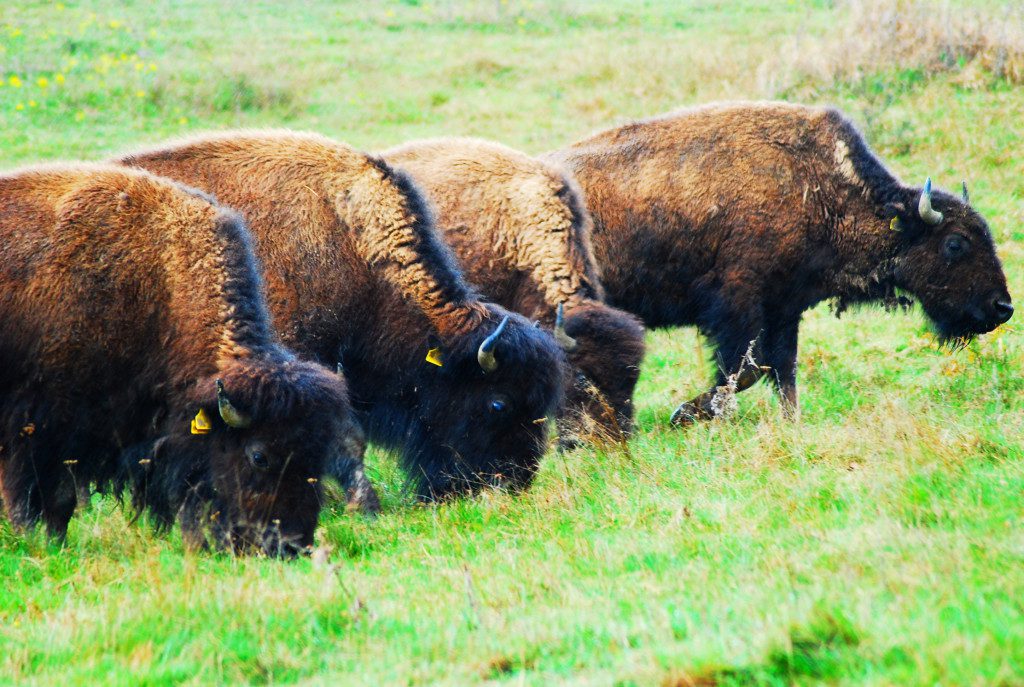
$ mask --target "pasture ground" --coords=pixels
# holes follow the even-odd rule
[[[800,350],[803,416],[788,423],[765,387],[741,395],[736,417],[678,432],[666,422],[675,404],[700,389],[710,372],[706,352],[693,330],[652,332],[638,395],[639,433],[626,449],[550,453],[534,488],[521,499],[497,493],[439,506],[413,506],[390,457],[373,452],[370,467],[386,508],[377,521],[326,512],[319,538],[328,560],[291,562],[184,554],[178,533],[162,537],[99,498],[73,521],[65,549],[0,525],[0,682],[24,684],[355,684],[694,685],[871,684],[1024,685],[1024,342],[1021,319],[955,353],[937,348],[920,315],[865,309],[834,319],[824,306],[806,316]],[[714,2],[702,0],[271,2],[19,1],[0,8],[0,159],[6,167],[47,159],[96,158],[196,130],[239,126],[311,128],[370,150],[418,137],[448,134],[481,135],[538,153],[625,120],[714,99],[770,97],[839,104],[859,122],[875,148],[903,178],[954,188],[966,177],[975,203],[991,222],[1018,306],[1024,298],[1024,171],[1021,12],[997,2],[917,3],[907,0]]]

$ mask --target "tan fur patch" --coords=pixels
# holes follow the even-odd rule
[[[835,143],[834,152],[834,160],[841,175],[849,182],[857,186],[863,186],[863,182],[856,172],[850,157],[850,151],[846,142],[841,139],[837,139]]]

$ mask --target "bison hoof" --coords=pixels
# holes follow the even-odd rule
[[[670,419],[671,425],[675,427],[687,427],[695,423],[700,420],[709,419],[708,415],[696,405],[691,402],[686,402],[677,407]]]
[[[378,515],[381,511],[381,506],[380,501],[375,489],[368,481],[364,479],[358,484],[347,491],[345,511],[351,513],[353,512],[372,517]]]

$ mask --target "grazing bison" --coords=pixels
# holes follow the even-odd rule
[[[245,214],[254,235],[257,253],[265,269],[271,311],[286,343],[317,360],[343,364],[353,404],[370,440],[399,449],[405,469],[420,497],[435,498],[489,484],[520,488],[530,483],[546,446],[545,416],[560,402],[562,354],[554,340],[522,317],[485,302],[467,285],[435,228],[427,204],[408,177],[375,158],[320,136],[283,131],[220,133],[128,156],[120,160],[205,190]]]
[[[567,167],[582,185],[594,223],[593,243],[609,302],[636,314],[651,328],[695,324],[713,341],[719,370],[716,385],[726,384],[728,374],[738,390],[751,386],[767,369],[788,410],[797,408],[796,365],[798,328],[802,312],[824,299],[837,298],[837,312],[849,304],[876,301],[900,303],[899,290],[916,297],[944,340],[960,339],[989,331],[1009,319],[1013,311],[1004,276],[986,222],[968,203],[965,185],[963,197],[903,185],[871,152],[855,127],[836,110],[777,103],[734,103],[698,107],[608,130],[548,156]],[[672,420],[676,425],[718,414],[714,388],[677,408]]]
[[[440,139],[412,143],[381,153],[388,162],[409,173],[435,204],[438,224],[459,259],[470,282],[500,304],[554,328],[557,309],[564,307],[564,318],[555,329],[556,338],[568,354],[567,398],[559,426],[563,443],[592,434],[619,438],[632,429],[632,398],[644,349],[644,331],[636,317],[602,303],[603,293],[590,245],[590,221],[574,182],[554,166],[501,145],[473,139]]]
[[[7,513],[15,526],[30,527],[41,519],[52,536],[64,538],[81,484],[132,490],[136,506],[148,510],[167,527],[179,515],[187,544],[204,547],[208,524],[217,543],[237,551],[259,546],[269,554],[291,554],[311,545],[319,511],[319,480],[326,458],[344,450],[350,414],[344,381],[331,371],[297,359],[274,337],[244,222],[195,193],[141,171],[95,165],[38,167],[0,176],[0,485]]]

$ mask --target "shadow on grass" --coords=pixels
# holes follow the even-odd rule
[[[861,640],[858,632],[841,613],[819,612],[805,625],[791,628],[788,643],[770,652],[763,663],[736,667],[719,667],[691,672],[672,672],[662,683],[664,687],[717,687],[755,685],[789,685],[804,681],[833,681],[859,672],[867,661],[857,650]]]

